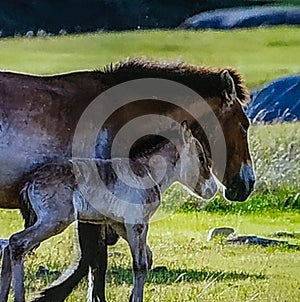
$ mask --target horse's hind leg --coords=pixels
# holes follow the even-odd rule
[[[11,283],[12,276],[11,273],[11,266],[10,251],[9,246],[6,246],[4,249],[3,253],[2,264],[0,284],[0,302],[5,302],[8,300],[8,296]]]
[[[59,279],[55,280],[49,287],[39,292],[30,302],[63,302],[69,295],[82,278],[88,274],[88,263],[86,259],[81,257],[80,260],[76,264],[72,264]]]

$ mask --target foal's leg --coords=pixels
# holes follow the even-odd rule
[[[134,287],[129,301],[132,302],[143,302],[144,285],[147,275],[148,271],[147,254],[147,244],[146,244],[148,228],[148,224],[139,224],[131,225],[127,224],[126,227],[127,234],[127,238],[130,248],[133,260],[134,283]]]
[[[12,277],[11,274],[11,268],[10,251],[9,246],[6,246],[3,252],[2,265],[0,281],[0,302],[5,302],[8,300],[8,296],[11,282]]]
[[[47,288],[39,293],[31,302],[62,302],[65,300],[82,278],[88,274],[89,264],[93,255],[95,248],[98,236],[98,230],[96,229],[97,225],[95,225],[84,223],[78,223],[77,229],[79,238],[79,244],[81,253],[79,261],[77,265],[72,264],[67,270],[59,279],[55,281]]]
[[[68,296],[83,277],[87,275],[90,267],[89,278],[89,285],[88,302],[105,302],[105,278],[107,267],[107,245],[114,245],[117,241],[119,237],[109,226],[99,225],[79,222],[78,227],[79,247],[80,245],[81,254],[79,262],[75,270],[73,266],[66,271],[72,272],[67,275],[63,274],[63,276],[50,285],[50,287],[40,292],[31,302],[63,302]],[[148,268],[149,270],[152,264],[152,253],[149,247],[147,245],[147,257]],[[125,231],[123,226],[118,229],[123,237],[127,240],[126,229]],[[103,233],[105,227],[105,239],[101,235]]]
[[[118,241],[119,237],[117,233],[109,226],[101,225],[94,225],[94,228],[98,226],[98,240],[97,245],[91,244],[91,249],[95,251],[95,255],[90,259],[89,286],[88,302],[105,302],[105,277],[107,269],[107,245],[114,245]],[[146,246],[147,264],[148,269],[150,269],[153,263],[152,256],[152,252],[149,246]],[[116,227],[120,234],[124,239],[128,241],[126,231],[123,224]],[[89,227],[85,235],[89,236],[91,227]],[[82,248],[87,249],[88,245],[83,246],[81,245]],[[105,228],[105,234],[103,234],[104,230],[102,229]],[[101,232],[102,232],[103,236],[101,236]],[[91,255],[91,252],[88,253]]]
[[[9,241],[11,261],[12,279],[14,290],[14,302],[25,302],[24,277],[24,273],[23,264],[26,253],[43,241],[61,232],[75,220],[75,214],[72,200],[73,196],[73,188],[68,184],[72,181],[63,177],[58,181],[52,178],[39,180],[26,184],[20,195],[21,201],[25,203],[31,204],[32,208],[36,214],[37,220],[34,225],[26,229],[11,236]]]
[[[11,236],[9,242],[11,261],[12,278],[14,291],[14,302],[25,302],[24,276],[24,270],[23,266],[26,253],[38,244],[47,239],[61,232],[69,225],[74,221],[74,217],[70,216],[63,219],[59,216],[52,217],[49,215],[45,215],[45,221],[39,219],[36,224],[29,228],[22,231]]]
[[[57,280],[46,289],[40,292],[31,302],[63,302],[82,278],[88,274],[90,267],[90,276],[88,302],[95,301],[105,302],[105,276],[107,268],[107,245],[112,245],[116,243],[119,237],[115,232],[103,225],[99,225],[87,223],[82,223],[78,222],[78,232],[79,244],[81,253],[79,261],[75,270],[73,264],[67,271],[72,272],[64,275]],[[105,231],[105,238],[102,236]]]

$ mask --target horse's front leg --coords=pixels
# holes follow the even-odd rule
[[[2,265],[0,281],[0,302],[5,302],[8,300],[8,296],[11,283],[12,276],[11,267],[10,251],[9,246],[6,246],[3,251]]]
[[[97,236],[94,241],[90,243],[91,247],[90,255],[89,260],[89,287],[88,291],[87,302],[105,302],[105,278],[107,267],[107,256],[108,258],[107,249],[107,245],[105,239],[105,225],[98,225],[98,231],[96,234]],[[82,246],[82,248],[86,250],[88,246]]]
[[[82,250],[82,254],[89,254],[89,286],[87,302],[105,302],[105,279],[107,268],[108,255],[107,250],[107,245],[114,245],[118,241],[119,237],[117,233],[112,230],[109,226],[105,225],[99,225],[87,224],[87,226],[82,226],[79,228],[80,242],[81,242],[80,246]],[[82,244],[83,237],[87,238],[84,240],[89,240],[89,243]],[[94,231],[95,239],[89,237],[90,233]],[[81,231],[85,228],[85,234]]]
[[[129,302],[142,302],[143,300],[144,286],[146,279],[148,271],[147,248],[147,243],[146,245],[148,229],[148,224],[140,224],[130,225],[126,225],[127,238],[130,248],[132,256],[133,262],[134,283],[134,287]]]

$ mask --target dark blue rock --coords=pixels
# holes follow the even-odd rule
[[[253,123],[258,123],[262,122],[267,123],[277,122],[294,121],[300,120],[300,74],[294,76],[286,77],[278,79],[268,84],[262,88],[251,93],[251,99],[248,105],[245,109],[245,112]]]
[[[300,8],[272,7],[254,7],[250,8],[242,8],[220,9],[206,12],[198,14],[186,20],[179,27],[181,28],[190,29],[222,29],[245,28],[261,26],[266,26],[286,24],[291,25],[300,24]]]

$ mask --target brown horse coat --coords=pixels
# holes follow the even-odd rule
[[[165,64],[139,59],[129,59],[112,67],[108,67],[103,70],[76,72],[66,74],[50,76],[37,76],[8,72],[0,72],[0,207],[7,208],[18,208],[17,196],[20,188],[27,175],[39,167],[49,162],[71,157],[71,145],[75,129],[80,117],[89,104],[100,94],[107,89],[125,81],[143,78],[159,78],[172,80],[185,85],[194,90],[206,100],[219,120],[225,136],[227,151],[227,164],[224,177],[220,180],[227,188],[226,198],[233,200],[245,200],[253,189],[254,175],[251,171],[251,160],[248,148],[247,137],[243,132],[247,131],[249,125],[248,120],[242,110],[241,103],[247,102],[248,96],[247,92],[238,73],[231,69],[226,70],[202,68],[183,64]],[[202,130],[193,118],[185,111],[166,102],[153,99],[131,103],[112,114],[105,125],[110,134],[105,147],[109,149],[114,136],[123,125],[133,118],[147,114],[155,114],[166,115],[180,122],[185,119],[192,125],[193,133],[203,144],[210,158],[210,150]],[[99,157],[106,157],[102,150],[97,151]],[[149,147],[142,142],[136,149]],[[214,164],[214,172],[218,174],[218,164]],[[242,171],[243,166],[247,167],[246,172]],[[183,106],[186,100],[182,100]]]

